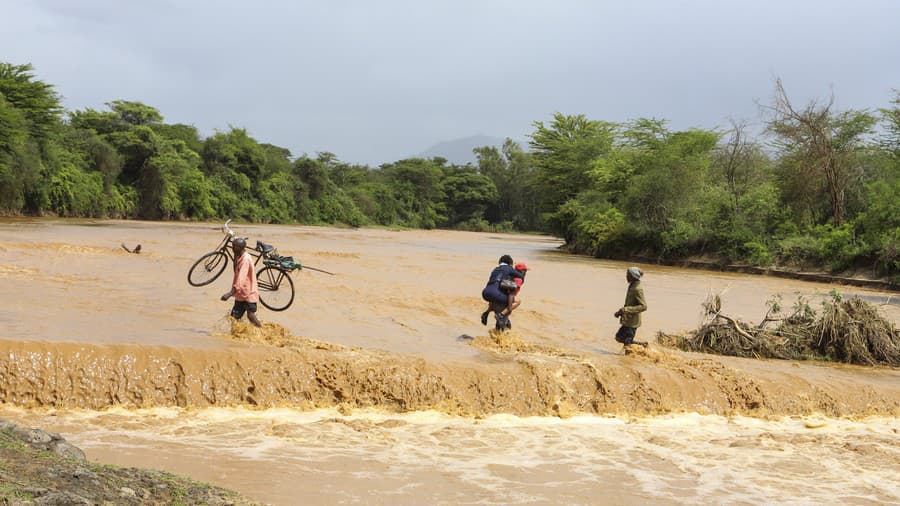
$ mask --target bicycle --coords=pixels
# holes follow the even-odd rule
[[[284,311],[293,303],[295,291],[293,282],[289,274],[294,270],[299,270],[303,268],[299,262],[295,262],[292,257],[284,257],[277,254],[274,246],[258,241],[255,248],[245,249],[254,259],[254,267],[262,258],[263,266],[256,273],[259,290],[260,302],[267,308],[273,311]],[[197,287],[208,285],[217,279],[224,271],[229,262],[233,263],[232,242],[235,237],[235,232],[229,228],[230,219],[221,227],[225,237],[214,251],[204,254],[193,264],[188,273],[188,281],[190,285]],[[326,271],[310,268],[310,269],[334,275]]]

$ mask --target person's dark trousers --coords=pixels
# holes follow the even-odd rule
[[[617,332],[615,336],[616,341],[627,345],[631,344],[634,340],[636,333],[637,329],[633,327],[621,326]]]

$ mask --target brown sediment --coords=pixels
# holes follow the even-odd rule
[[[339,252],[325,251],[312,252],[310,256],[321,257],[349,258],[356,259],[360,258],[360,254],[356,253]]]
[[[236,321],[228,317],[223,323],[230,328],[216,333],[216,335],[223,338],[229,338],[235,341],[273,346],[280,348],[293,347],[309,347],[327,350],[338,350],[345,349],[341,346],[295,336],[282,326],[271,322],[263,322],[261,328],[256,328],[251,324],[242,320]]]
[[[39,271],[36,269],[11,265],[6,265],[0,264],[0,278],[8,277],[27,278],[37,275]]]
[[[39,243],[7,243],[4,252],[7,248],[25,250],[23,251],[57,254],[100,255],[120,254],[121,250],[117,247],[105,247],[85,245],[51,242],[43,242]]]
[[[567,416],[578,413],[639,415],[691,411],[704,413],[770,416],[821,413],[831,416],[900,414],[900,372],[894,370],[800,365],[766,369],[750,361],[707,359],[656,349],[633,348],[626,356],[581,354],[552,346],[524,342],[512,332],[477,338],[471,344],[484,352],[485,361],[433,363],[414,356],[360,348],[348,348],[294,336],[276,324],[268,324],[261,329],[238,325],[232,335],[237,343],[222,349],[198,349],[182,347],[0,341],[0,402],[16,405],[99,409],[119,405],[135,407],[164,406],[198,407],[244,405],[263,407],[290,406],[301,409],[335,406],[346,412],[356,408],[376,408],[396,412],[435,410],[467,416],[498,414]]]

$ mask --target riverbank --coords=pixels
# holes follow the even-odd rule
[[[7,506],[53,505],[180,505],[247,506],[261,504],[240,496],[234,492],[161,471],[104,465],[88,462],[82,450],[70,444],[61,435],[34,428],[27,428],[0,418],[0,504]]]
[[[823,283],[870,288],[874,289],[900,292],[900,284],[885,278],[877,279],[835,275],[824,272],[809,272],[788,270],[771,267],[759,267],[747,265],[718,263],[695,260],[681,260],[663,264],[667,265],[687,268],[726,272],[748,274]]]
[[[832,274],[825,271],[808,271],[770,266],[765,267],[742,264],[729,263],[723,259],[706,257],[692,257],[680,259],[665,260],[641,255],[626,255],[622,257],[613,257],[608,260],[625,261],[654,265],[720,272],[736,273],[831,284],[900,292],[900,281],[884,278],[879,278],[863,276]],[[588,254],[575,251],[564,243],[559,249],[569,254],[593,258],[597,258]]]

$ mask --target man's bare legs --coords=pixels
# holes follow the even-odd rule
[[[508,298],[507,307],[500,313],[507,317],[510,315],[513,310],[519,306],[520,302],[516,300],[516,297],[514,293],[508,293]]]
[[[251,311],[247,311],[247,316],[249,321],[255,326],[259,328],[261,328],[261,324],[257,318],[256,313]]]

